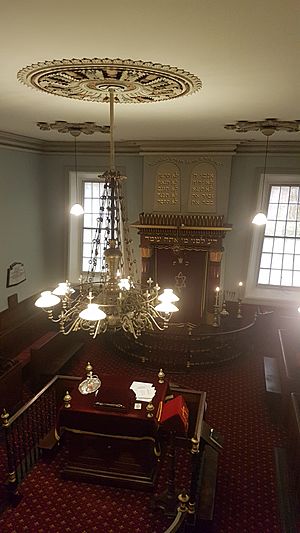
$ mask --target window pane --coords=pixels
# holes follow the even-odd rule
[[[82,270],[83,272],[87,272],[89,269],[89,262],[87,258],[83,258],[82,263]]]
[[[274,239],[272,238],[265,237],[264,239],[263,246],[263,252],[271,252],[273,248],[273,243]],[[280,239],[275,239],[278,240]],[[277,250],[280,251],[282,250]]]
[[[285,229],[286,223],[282,221],[278,221],[276,222],[276,226],[275,235],[278,236],[284,236],[285,234]]]
[[[276,204],[270,204],[269,207],[267,217],[268,220],[276,220],[278,205]]]
[[[293,286],[295,286],[300,287],[300,273],[299,271],[295,271],[293,275]]]
[[[291,187],[290,194],[290,203],[298,203],[299,191],[299,187]]]
[[[88,228],[92,227],[92,215],[88,214],[84,214],[84,227],[90,227]]]
[[[290,237],[294,237],[295,236],[296,228],[296,222],[290,222],[290,221],[286,223],[286,236]]]
[[[294,205],[289,205],[288,210],[288,220],[292,220],[295,221],[297,217],[297,205],[293,204]]]
[[[89,198],[85,198],[84,201],[84,212],[87,213],[87,214],[92,212],[92,200]]]
[[[270,199],[268,207],[268,221],[265,228],[264,238],[260,261],[260,267],[258,279],[260,284],[293,287],[300,286],[300,186],[288,185],[275,186],[273,185],[270,192]]]
[[[272,259],[272,268],[279,269],[281,269],[282,265],[283,254],[273,254]]]
[[[292,271],[287,271],[283,270],[282,272],[281,285],[288,286],[292,286],[293,275]]]
[[[275,238],[274,241],[274,245],[273,252],[276,253],[281,253],[283,252],[284,244],[284,239],[282,238]]]
[[[261,268],[270,268],[271,264],[271,261],[272,255],[270,254],[263,253],[261,257],[261,265],[260,263]]]
[[[294,269],[296,270],[300,270],[300,255],[295,255],[294,260]]]
[[[92,184],[89,182],[84,182],[84,197],[88,197],[91,198],[92,194]]]
[[[292,270],[293,268],[293,262],[294,256],[290,254],[285,254],[283,258],[283,269],[287,269]]]
[[[92,239],[92,230],[86,229],[84,229],[83,234],[83,242],[86,243],[90,243]]]
[[[83,248],[83,257],[88,258],[90,258],[91,254],[91,243],[84,243]]]
[[[280,191],[280,187],[278,186],[272,186],[271,189],[270,198],[270,202],[273,203],[278,203],[279,199]]]
[[[295,239],[285,239],[284,252],[287,253],[294,253],[295,243]]]
[[[92,194],[93,198],[99,198],[100,191],[99,187],[99,183],[97,183],[93,182],[92,185]]]
[[[259,273],[259,277],[258,282],[260,284],[269,284],[269,280],[270,270],[268,269],[261,269]]]
[[[273,221],[268,221],[266,225],[265,234],[265,235],[272,236],[275,234],[275,222]]]
[[[288,205],[286,204],[279,204],[278,209],[278,213],[277,218],[280,220],[286,220],[287,214]]]
[[[280,202],[284,203],[288,203],[289,197],[289,195],[290,187],[286,186],[282,186],[281,188],[280,186]]]
[[[270,279],[270,284],[273,285],[280,285],[281,277],[281,271],[279,270],[271,270]]]

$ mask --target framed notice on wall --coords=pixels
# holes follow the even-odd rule
[[[26,279],[24,264],[20,262],[14,262],[8,267],[7,272],[7,277],[6,288],[11,287],[19,284],[25,281]]]

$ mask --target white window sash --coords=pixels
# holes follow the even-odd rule
[[[298,303],[300,299],[299,288],[293,287],[258,285],[258,276],[260,264],[262,246],[264,237],[265,226],[257,226],[253,225],[253,231],[247,277],[245,289],[245,297],[249,302],[254,301],[258,301],[261,303],[270,304],[295,302]],[[264,186],[264,191],[262,191],[263,183],[263,173],[260,177],[260,184],[258,194],[257,210],[261,208],[260,201],[263,193],[262,207],[265,213],[267,212],[269,200],[270,185],[293,185],[300,186],[300,174],[280,174],[266,174]]]

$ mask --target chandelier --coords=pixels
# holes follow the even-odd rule
[[[122,329],[137,338],[143,330],[156,328],[163,331],[173,312],[179,311],[174,302],[180,300],[171,289],[166,289],[159,295],[160,287],[149,278],[147,290],[142,289],[134,271],[136,264],[133,253],[132,242],[130,238],[123,189],[123,183],[126,178],[120,174],[115,165],[114,128],[114,87],[108,87],[110,107],[110,168],[100,177],[104,184],[103,192],[99,199],[100,208],[94,237],[92,241],[88,272],[81,274],[78,285],[73,285],[68,281],[62,282],[52,291],[44,291],[34,304],[38,307],[43,308],[48,314],[50,320],[59,324],[60,332],[66,335],[73,331],[86,330],[95,338],[98,334]],[[104,252],[100,253],[103,231],[105,236],[104,241]]]
[[[137,103],[158,102],[191,94],[201,89],[202,84],[199,78],[185,70],[157,63],[118,59],[83,58],[81,59],[64,59],[41,62],[22,68],[17,75],[19,81],[32,88],[61,97],[96,102],[110,102],[110,167],[101,177],[104,182],[104,188],[101,194],[99,215],[91,249],[88,271],[81,274],[78,284],[72,284],[68,281],[62,282],[52,291],[44,291],[34,304],[46,311],[50,320],[59,324],[61,333],[66,335],[73,331],[86,330],[94,337],[107,331],[125,330],[137,338],[144,329],[164,329],[170,319],[172,313],[178,311],[175,302],[179,300],[171,289],[166,289],[160,294],[160,287],[149,278],[147,290],[137,281],[136,263],[129,234],[123,190],[124,178],[115,167],[114,126],[114,103]],[[53,124],[39,123],[42,129],[56,129],[62,132],[70,131],[65,122],[59,121]],[[86,122],[81,129],[84,133],[90,133],[94,123]],[[108,128],[102,125],[102,132],[108,132]],[[104,231],[104,253],[101,240]]]

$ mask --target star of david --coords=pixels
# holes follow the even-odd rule
[[[181,273],[183,272],[179,272],[175,277],[175,285],[179,292],[184,288],[186,288],[186,276]]]

